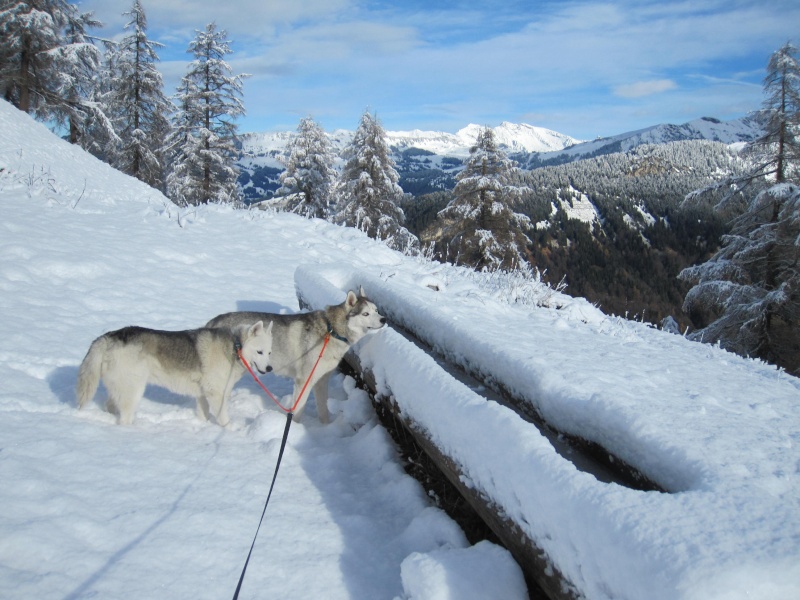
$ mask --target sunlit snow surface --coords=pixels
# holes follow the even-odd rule
[[[800,384],[772,367],[600,313],[584,301],[542,292],[545,308],[509,303],[509,289],[494,289],[461,270],[402,256],[352,230],[292,216],[209,207],[178,209],[156,191],[113,170],[59,139],[0,101],[0,199],[5,213],[0,228],[0,482],[0,598],[215,598],[231,596],[258,521],[274,467],[285,417],[263,401],[254,383],[243,379],[233,391],[229,429],[196,419],[193,400],[150,388],[131,427],[120,427],[102,408],[102,391],[91,406],[78,412],[73,393],[77,368],[92,339],[107,331],[131,324],[167,329],[196,328],[218,313],[241,308],[293,313],[298,289],[313,303],[341,302],[344,289],[360,284],[392,320],[416,327],[457,360],[477,364],[535,402],[552,424],[600,443],[668,488],[672,493],[641,492],[599,482],[555,453],[547,441],[507,409],[485,402],[439,372],[431,361],[389,328],[367,336],[356,350],[402,407],[463,465],[473,485],[489,493],[540,542],[562,573],[590,599],[800,598]],[[340,374],[331,382],[333,425],[320,426],[311,405],[303,421],[292,426],[284,461],[242,590],[242,598],[487,598],[524,598],[522,575],[505,550],[486,542],[471,548],[453,522],[431,504],[420,486],[406,475],[365,394]],[[269,375],[264,381],[278,396],[292,393],[289,381]]]

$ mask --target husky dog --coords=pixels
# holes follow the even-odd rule
[[[108,393],[107,411],[118,413],[120,424],[132,424],[137,406],[148,384],[156,384],[176,393],[196,397],[198,417],[208,420],[209,408],[220,426],[226,426],[229,422],[226,404],[234,385],[244,373],[245,368],[238,356],[239,351],[246,362],[263,374],[271,370],[270,357],[272,346],[272,322],[265,328],[261,320],[252,324],[243,324],[233,329],[201,329],[181,331],[161,331],[132,326],[104,334],[93,341],[80,367],[76,389],[79,407],[85,406],[93,397],[102,379]]]
[[[292,378],[294,382],[292,406],[296,404],[295,417],[299,420],[312,387],[321,423],[329,423],[328,400],[328,383],[331,373],[336,369],[345,353],[369,331],[382,328],[387,321],[378,311],[376,306],[364,296],[363,287],[358,294],[350,290],[343,303],[312,312],[287,315],[253,312],[233,312],[219,315],[207,323],[206,327],[232,327],[238,324],[270,319],[273,323],[273,350],[272,363],[275,374]],[[326,333],[330,333],[330,340],[302,399],[298,399],[320,354]]]

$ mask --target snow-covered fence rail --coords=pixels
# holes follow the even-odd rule
[[[565,578],[524,526],[525,521],[514,499],[522,490],[513,491],[516,486],[534,485],[528,477],[519,477],[516,468],[509,464],[507,453],[517,453],[513,443],[525,437],[525,425],[511,411],[497,404],[489,404],[465,386],[445,373],[432,358],[395,331],[386,330],[360,344],[362,351],[346,358],[366,383],[371,396],[398,419],[428,456],[497,536],[516,559],[529,583],[533,582],[554,600],[572,600],[582,597],[579,591]],[[342,301],[337,296],[337,289],[317,280],[314,284],[296,285],[301,304],[313,309]],[[432,415],[415,417],[401,399],[414,397],[434,410]],[[470,458],[462,453],[463,448],[477,450],[473,462],[487,471],[477,478],[475,469],[468,466]],[[442,432],[422,425],[429,418],[443,425]],[[488,441],[503,436],[511,443],[506,449]],[[487,478],[501,484],[497,489],[487,489],[480,481]],[[394,365],[399,369],[392,375],[379,365]],[[552,447],[543,439],[544,446],[537,449],[548,454]],[[512,419],[516,427],[508,428],[508,419]],[[403,372],[414,374],[411,378],[403,376]],[[487,432],[486,426],[496,430]],[[525,463],[525,455],[519,457]]]
[[[357,355],[350,353],[344,358],[368,392],[374,404],[384,415],[382,419],[384,425],[395,429],[399,427],[412,436],[414,445],[421,450],[434,465],[439,474],[447,479],[460,496],[467,502],[477,516],[497,537],[518,563],[524,575],[530,591],[541,597],[540,591],[550,600],[574,600],[583,597],[556,568],[545,552],[513,518],[506,515],[503,508],[470,480],[457,460],[441,449],[429,435],[425,428],[407,419],[394,397],[378,391],[378,387],[373,371],[362,366]],[[432,476],[427,472],[426,477]]]
[[[770,367],[637,324],[608,317],[577,300],[562,302],[558,309],[521,309],[500,302],[453,277],[444,287],[399,271],[372,276],[329,266],[300,267],[295,273],[296,291],[312,309],[341,302],[345,290],[361,286],[392,321],[412,330],[449,361],[502,385],[516,396],[532,400],[545,420],[560,430],[589,440],[636,467],[673,494],[635,489],[600,480],[578,469],[517,413],[497,403],[488,402],[444,372],[434,359],[389,328],[364,338],[355,348],[361,366],[370,376],[377,396],[440,452],[467,493],[491,503],[492,513],[509,520],[537,547],[564,583],[556,592],[596,599],[704,600],[710,598],[794,598],[800,586],[796,544],[798,528],[796,482],[799,383]]]
[[[546,429],[562,438],[573,451],[611,473],[614,481],[628,487],[645,491],[665,491],[666,487],[643,473],[622,456],[591,437],[591,430],[582,435],[574,430],[561,429],[542,415],[538,402],[539,389],[515,354],[517,349],[499,347],[496,339],[487,339],[477,322],[474,328],[448,313],[448,306],[433,306],[428,302],[418,302],[393,289],[391,284],[365,274],[333,269],[301,268],[295,276],[298,281],[308,278],[315,280],[322,279],[328,285],[334,284],[336,288],[355,289],[363,285],[368,289],[368,295],[377,302],[395,328],[428,346],[428,351],[500,395],[504,404],[511,407],[525,419],[534,423],[542,430]],[[497,338],[502,338],[506,332],[495,332]]]

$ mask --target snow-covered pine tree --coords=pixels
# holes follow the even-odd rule
[[[246,113],[241,98],[243,91],[243,80],[247,75],[233,75],[231,67],[223,58],[232,51],[225,30],[217,30],[215,23],[211,23],[202,31],[197,32],[187,51],[195,57],[181,83],[177,96],[178,111],[175,118],[175,131],[170,140],[173,170],[168,177],[167,196],[180,205],[214,202],[237,204],[241,202],[241,195],[237,185],[238,170],[235,164],[237,131],[236,118]]]
[[[65,101],[53,108],[54,121],[68,126],[70,142],[84,146],[87,130],[93,123],[110,130],[112,125],[95,99],[95,90],[98,86],[98,75],[101,71],[102,55],[88,34],[88,29],[102,27],[101,23],[94,18],[92,13],[79,14],[75,5],[70,5],[70,15],[64,31],[64,44],[55,51],[60,55],[59,61],[63,66],[59,71],[57,78],[57,94]]]
[[[757,357],[794,370],[800,367],[800,244],[800,187],[785,183],[776,185],[760,193],[750,204],[747,211],[737,219],[731,233],[722,237],[722,246],[708,262],[684,269],[678,277],[694,285],[685,297],[684,310],[705,326],[689,335],[693,339],[706,342],[719,342],[722,347],[742,355]]]
[[[91,112],[83,123],[83,127],[78,142],[83,148],[101,160],[110,164],[112,160],[113,149],[121,145],[122,139],[117,135],[112,117],[114,115],[107,114],[108,108],[106,102],[113,87],[116,70],[114,65],[116,49],[116,43],[110,40],[102,40],[105,50],[99,71],[96,75],[89,98],[90,104],[98,109]]]
[[[707,262],[684,269],[677,277],[693,285],[684,299],[684,309],[699,328],[689,337],[708,342],[719,342],[722,347],[743,355],[758,357],[800,373],[800,188],[787,182],[798,177],[798,126],[800,119],[800,70],[794,56],[797,51],[790,43],[771,55],[764,84],[765,99],[764,108],[768,117],[765,135],[751,143],[747,150],[761,159],[751,173],[743,179],[756,182],[756,191],[772,180],[777,183],[757,193],[733,221],[730,234],[722,236],[722,246]],[[689,205],[698,201],[693,193],[683,203]],[[727,209],[725,202],[715,205],[717,212]]]
[[[62,0],[42,0],[26,1],[4,0],[0,6],[0,29],[3,41],[0,51],[0,80],[4,97],[22,111],[30,113],[44,108],[54,100],[55,77],[57,66],[51,51],[59,46],[63,41],[61,33],[66,24],[69,4]]]
[[[0,33],[4,42],[0,47],[0,94],[21,110],[34,114],[39,119],[70,125],[70,136],[73,142],[78,140],[82,122],[92,115],[97,116],[97,104],[88,101],[94,74],[97,70],[101,59],[99,50],[91,43],[86,32],[87,28],[101,26],[89,13],[80,14],[76,6],[63,0],[1,0],[0,5]]]
[[[485,127],[481,130],[465,167],[458,175],[452,199],[446,208],[440,211],[431,233],[422,238],[435,239],[440,246],[439,251],[445,259],[454,263],[467,265],[479,270],[511,270],[530,267],[527,258],[527,246],[530,242],[524,230],[530,227],[530,218],[515,212],[510,208],[510,201],[519,195],[521,189],[514,181],[516,168],[497,145],[492,128]]]
[[[766,96],[763,106],[764,112],[767,116],[764,135],[749,144],[745,151],[758,161],[758,167],[754,175],[773,175],[777,184],[797,178],[800,158],[800,66],[796,57],[798,50],[792,43],[787,43],[771,55],[767,68],[767,74],[764,80],[764,89]]]
[[[199,196],[200,180],[203,172],[202,161],[202,150],[199,145],[199,138],[194,133],[199,129],[200,115],[195,113],[199,106],[193,84],[189,79],[183,78],[174,97],[178,103],[172,121],[172,131],[167,140],[166,152],[171,165],[166,178],[166,194],[177,206],[186,206],[199,203],[195,201]]]
[[[310,116],[300,120],[296,135],[290,142],[287,149],[288,157],[285,170],[280,177],[281,187],[277,192],[275,205],[282,210],[296,213],[309,218],[328,218],[330,214],[330,202],[332,189],[337,177],[337,173],[333,166],[336,158],[332,145],[324,131]]]
[[[113,147],[110,158],[114,167],[158,189],[164,188],[164,150],[170,127],[169,116],[174,108],[163,92],[163,78],[154,65],[159,59],[155,49],[162,45],[147,38],[147,19],[140,0],[134,0],[131,10],[122,14],[131,18],[124,28],[131,31],[112,50],[114,55],[108,63],[113,66],[110,89],[103,99],[105,111],[111,118],[120,141]]]
[[[343,225],[358,228],[373,238],[385,241],[389,247],[408,253],[419,252],[419,240],[403,226],[405,218],[402,210],[398,205],[404,193],[398,183],[399,177],[387,143],[384,129],[376,117],[365,111],[352,141],[344,151],[346,163],[337,185],[338,203],[334,221]]]

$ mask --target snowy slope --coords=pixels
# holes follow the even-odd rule
[[[274,408],[264,408],[260,390],[252,382],[240,381],[232,396],[232,424],[227,430],[196,420],[193,401],[156,388],[149,389],[132,427],[119,427],[102,408],[102,394],[82,412],[75,408],[74,388],[78,366],[93,337],[128,324],[167,329],[196,328],[216,314],[242,307],[286,312],[298,309],[292,273],[301,261],[365,266],[396,265],[403,258],[354,231],[286,215],[239,212],[219,207],[179,210],[161,195],[60,140],[0,100],[0,199],[5,213],[0,230],[0,470],[0,598],[196,599],[232,597],[268,488],[286,418]],[[514,600],[525,597],[521,573],[506,551],[488,543],[470,548],[458,527],[429,501],[421,487],[403,472],[389,437],[377,423],[367,397],[339,376],[332,389],[335,424],[321,428],[311,410],[305,422],[293,425],[278,482],[239,598],[423,599],[459,580],[479,600],[491,588]],[[288,381],[268,376],[265,383],[279,396],[292,393]]]
[[[93,337],[128,323],[170,329],[197,327],[215,314],[234,309],[295,310],[295,285],[316,304],[339,301],[343,289],[360,282],[393,319],[417,328],[458,360],[485,368],[536,403],[556,425],[602,443],[661,482],[671,493],[640,492],[595,480],[555,453],[549,442],[502,407],[478,400],[387,329],[367,337],[357,350],[406,410],[464,463],[474,485],[494,495],[541,541],[558,567],[589,599],[786,599],[800,597],[800,383],[761,363],[599,313],[585,302],[542,289],[540,298],[554,308],[515,303],[527,290],[509,288],[465,270],[402,256],[352,230],[286,215],[240,211],[214,206],[180,210],[157,193],[54,138],[43,128],[0,101],[0,199],[7,212],[0,229],[0,381],[0,479],[0,598],[217,598],[232,594],[272,473],[285,417],[262,401],[255,384],[242,380],[234,391],[229,429],[196,420],[192,401],[151,388],[132,427],[118,427],[98,403],[79,412],[72,397],[77,367]],[[521,574],[502,548],[486,543],[472,547],[402,469],[364,394],[339,375],[332,384],[334,424],[321,427],[310,414],[292,428],[284,462],[243,590],[243,598],[523,598]],[[280,396],[291,392],[288,381],[270,376],[264,380]]]

